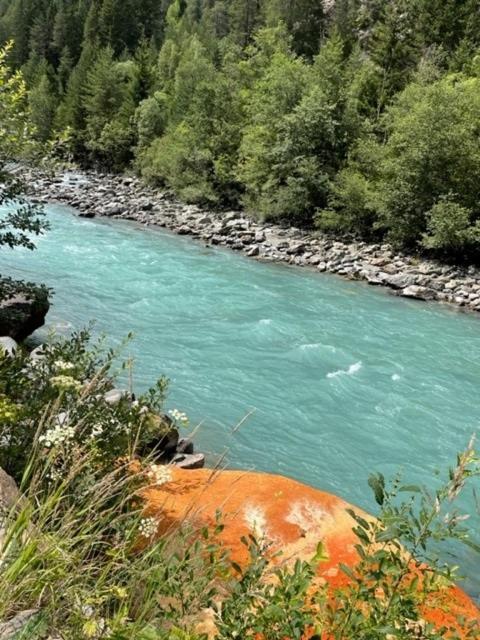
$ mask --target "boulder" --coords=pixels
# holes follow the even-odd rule
[[[180,438],[177,445],[176,450],[177,454],[193,454],[194,452],[194,444],[192,439],[188,438]]]
[[[384,276],[385,283],[389,286],[395,289],[403,289],[415,285],[416,281],[416,276],[406,273],[398,273],[393,275],[387,274],[383,274]]]
[[[44,324],[49,308],[48,291],[40,287],[35,288],[31,287],[26,290],[22,291],[22,284],[19,282],[19,292],[6,297],[0,301],[0,335],[9,337],[19,341],[23,340]]]
[[[172,459],[172,464],[179,468],[187,470],[202,469],[205,465],[205,458],[204,454],[200,453],[194,454],[185,454],[177,453]]]
[[[40,611],[37,609],[28,610],[22,611],[6,622],[0,622],[0,640],[20,640],[20,638],[27,638],[32,630],[30,628],[31,624],[35,619],[39,612]],[[38,637],[36,633],[34,637]]]
[[[114,388],[104,393],[104,399],[106,403],[112,406],[118,405],[124,397],[128,396],[128,392],[124,390]]]
[[[152,455],[157,459],[164,461],[169,461],[176,453],[179,440],[179,432],[175,427],[172,419],[166,414],[157,415],[152,413],[148,415],[145,421],[145,428],[150,437],[139,448],[139,455],[144,456]]]
[[[146,489],[144,495],[149,515],[159,514],[160,534],[171,535],[173,526],[181,527],[190,522],[193,529],[200,531],[207,525],[213,531],[218,524],[217,513],[221,507],[223,530],[214,538],[230,552],[232,560],[245,567],[249,561],[249,552],[242,540],[252,535],[271,544],[269,555],[271,562],[293,567],[297,559],[309,562],[318,553],[320,540],[323,546],[323,559],[317,566],[318,584],[326,584],[334,591],[345,586],[350,580],[340,566],[354,567],[359,561],[357,547],[358,539],[353,530],[357,524],[347,510],[351,510],[367,521],[374,520],[371,516],[336,496],[281,476],[247,471],[208,469],[186,470],[173,465],[171,469],[172,479],[168,483]],[[449,581],[439,581],[437,590],[429,594],[419,593],[422,616],[443,634],[438,637],[451,637],[443,628],[452,626],[459,638],[477,638],[478,624],[480,613],[477,607],[463,591]]]
[[[12,338],[7,336],[5,337],[0,337],[0,351],[7,355],[11,357],[15,356],[18,346],[17,342]]]
[[[4,471],[0,467],[0,510],[10,509],[18,500],[20,496],[20,493],[16,484],[14,480]]]
[[[423,286],[411,285],[401,290],[401,296],[416,299],[427,301],[436,299],[436,292],[432,289]]]

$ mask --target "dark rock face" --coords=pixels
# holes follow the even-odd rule
[[[48,291],[42,287],[35,288],[29,287],[28,290],[23,290],[22,283],[19,283],[18,292],[11,295],[7,295],[0,300],[0,335],[4,336],[8,336],[18,341],[23,340],[44,324],[49,308]]]

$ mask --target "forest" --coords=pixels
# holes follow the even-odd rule
[[[243,0],[0,0],[0,43],[14,42],[7,61],[25,77],[34,136],[55,156],[87,166],[112,171],[134,170],[150,182],[173,190],[182,200],[218,208],[243,208],[258,218],[371,241],[386,240],[403,249],[475,262],[480,256],[480,7],[477,0]]]

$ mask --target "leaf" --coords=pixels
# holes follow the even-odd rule
[[[314,563],[318,563],[327,561],[330,557],[325,545],[324,545],[323,541],[320,541],[317,546],[315,555],[313,556],[312,561]]]
[[[380,473],[370,475],[368,483],[372,490],[373,490],[376,502],[381,506],[384,504],[385,494],[385,481],[384,476]]]
[[[356,581],[357,579],[354,572],[353,571],[349,566],[344,564],[345,563],[339,563],[339,567],[344,574],[351,578],[351,579]]]

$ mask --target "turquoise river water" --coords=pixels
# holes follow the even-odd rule
[[[194,424],[202,423],[197,436],[197,448],[217,456],[226,450],[228,465],[281,473],[335,493],[369,510],[375,507],[367,485],[368,473],[379,470],[391,477],[401,468],[408,483],[419,481],[434,486],[436,470],[445,471],[479,426],[480,318],[434,304],[426,304],[396,298],[379,289],[296,268],[258,263],[230,251],[213,249],[161,230],[145,229],[128,222],[80,219],[64,207],[50,206],[51,231],[39,239],[37,252],[1,250],[0,273],[46,283],[56,290],[46,327],[38,332],[41,338],[53,326],[62,334],[96,319],[96,329],[118,342],[131,330],[136,336],[124,354],[135,356],[135,383],[142,390],[163,373],[172,380],[168,406],[186,411]],[[467,589],[480,594],[480,561],[465,553],[459,561],[470,577]],[[249,413],[248,419],[237,430],[235,426]]]

